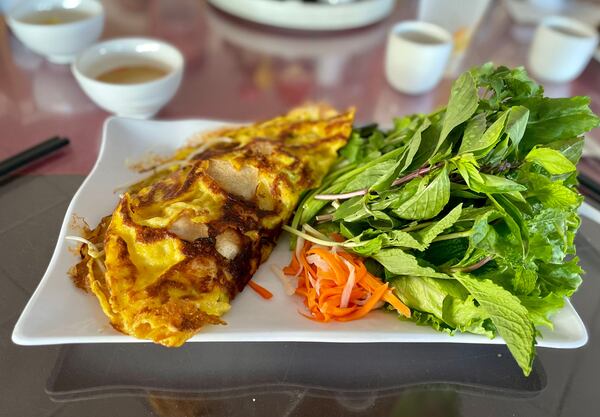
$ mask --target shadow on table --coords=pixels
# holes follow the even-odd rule
[[[256,415],[293,415],[323,414],[336,415],[343,411],[372,415],[378,410],[386,410],[386,414],[401,416],[407,415],[452,416],[459,406],[461,394],[483,395],[487,397],[526,398],[535,396],[546,387],[546,375],[540,362],[536,361],[530,377],[524,377],[504,345],[424,344],[328,344],[305,343],[190,343],[176,350],[148,344],[74,345],[63,348],[47,386],[47,392],[53,401],[66,402],[117,396],[140,397],[154,413],[163,416],[230,415],[249,406]]]

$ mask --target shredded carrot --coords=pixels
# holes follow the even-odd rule
[[[274,296],[273,295],[270,291],[260,285],[256,283],[252,280],[248,281],[248,286],[264,299],[270,299]]]
[[[295,293],[303,298],[308,314],[300,312],[304,316],[319,322],[338,321],[348,321],[360,319],[379,306],[384,302],[388,303],[401,314],[407,317],[411,317],[411,311],[392,291],[386,283],[368,272],[362,258],[337,248],[328,248],[306,241],[303,246],[293,256],[290,264],[283,269],[284,273],[289,276],[298,276],[298,285]]]

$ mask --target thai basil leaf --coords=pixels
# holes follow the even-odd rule
[[[460,217],[462,210],[462,203],[459,204],[446,215],[442,218],[431,225],[425,228],[413,233],[414,237],[420,242],[423,248],[418,250],[425,250],[433,241],[433,240],[445,230],[453,226]]]
[[[485,113],[479,113],[469,120],[466,125],[464,134],[462,140],[461,145],[458,152],[459,155],[464,153],[471,152],[476,143],[480,142],[483,135],[486,130],[486,117]]]
[[[550,148],[534,148],[525,156],[525,161],[532,162],[539,165],[552,175],[559,175],[569,173],[575,171],[576,167],[571,161],[558,151]]]
[[[507,111],[502,113],[502,115],[479,137],[469,142],[465,142],[465,139],[469,139],[466,134],[461,145],[459,152],[459,154],[466,153],[473,153],[476,157],[485,155],[488,151],[498,143],[504,130],[507,117],[509,112]]]
[[[552,142],[547,145],[548,148],[554,149],[558,151],[569,160],[572,164],[577,164],[582,156],[584,141],[583,137],[577,137],[568,139]]]
[[[448,104],[443,121],[442,130],[435,149],[437,151],[453,129],[464,122],[470,119],[477,109],[479,99],[474,78],[469,72],[464,72],[453,84]]]
[[[522,106],[514,106],[510,108],[506,122],[505,130],[513,145],[516,148],[519,144],[524,134],[527,127],[527,123],[529,118],[529,111],[526,107]]]
[[[429,184],[425,185],[430,176],[424,177],[421,181],[419,189],[413,196],[393,211],[400,218],[411,220],[419,220],[428,219],[436,216],[444,207],[448,203],[450,195],[450,183],[446,166],[444,166],[437,174]]]

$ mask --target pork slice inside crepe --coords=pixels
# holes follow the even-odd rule
[[[196,152],[202,141],[182,148],[174,155],[174,161],[186,160],[133,188],[123,195],[111,218],[101,224],[103,230],[95,229],[93,243],[103,244],[103,260],[94,259],[83,249],[83,261],[72,270],[76,280],[95,294],[114,328],[121,332],[169,346],[179,346],[207,324],[224,323],[223,316],[231,307],[231,300],[241,291],[273,249],[282,227],[289,219],[303,191],[317,186],[336,159],[338,150],[346,143],[352,129],[353,111],[340,114],[328,107],[311,106],[295,109],[286,115],[263,123],[232,129],[226,129],[206,135],[205,140],[218,136],[229,138],[226,147],[215,147]]]

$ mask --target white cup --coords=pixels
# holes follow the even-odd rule
[[[529,53],[529,66],[532,73],[542,81],[557,82],[568,82],[578,77],[588,64],[598,44],[598,35],[594,28],[575,19],[559,16],[551,16],[542,20],[535,33]]]
[[[388,82],[396,89],[406,94],[419,94],[424,93],[434,88],[442,78],[453,48],[452,35],[446,30],[434,24],[420,21],[405,21],[395,25],[389,32],[385,62],[385,71]]]

